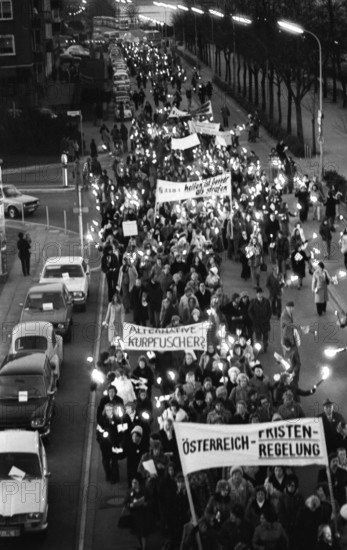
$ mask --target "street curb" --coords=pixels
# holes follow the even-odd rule
[[[39,188],[21,188],[18,184],[18,188],[19,188],[21,192],[30,193],[41,193],[39,192],[48,193],[63,193],[76,190],[75,189],[75,187],[61,188],[49,189],[41,187]]]

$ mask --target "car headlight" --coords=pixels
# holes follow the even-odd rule
[[[26,519],[32,521],[41,521],[43,518],[43,514],[41,513],[30,513],[26,515]]]
[[[43,427],[45,423],[45,419],[43,417],[39,417],[32,420],[31,421],[31,426],[34,428],[39,428]]]
[[[81,291],[76,291],[73,293],[74,297],[77,297],[82,298],[84,295],[85,294]]]
[[[64,323],[58,323],[58,329],[64,329],[65,327]]]

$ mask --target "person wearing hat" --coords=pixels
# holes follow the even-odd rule
[[[132,428],[131,433],[131,437],[127,439],[124,448],[126,459],[128,485],[130,488],[132,479],[136,476],[141,457],[145,452],[148,452],[148,443],[146,445],[143,439],[143,428],[137,424]]]
[[[344,439],[342,435],[338,432],[338,427],[345,424],[345,420],[343,416],[338,412],[334,410],[335,404],[328,397],[323,403],[323,412],[319,414],[319,417],[322,418],[323,423],[323,427],[325,435],[326,444],[328,453],[334,452],[340,446],[344,446]]]
[[[250,498],[254,496],[255,492],[252,483],[243,477],[243,468],[239,466],[235,466],[230,468],[228,481],[230,489],[230,495],[232,503],[232,506],[237,505],[241,506],[244,510]]]
[[[328,272],[325,267],[324,263],[320,261],[312,276],[312,291],[315,296],[315,302],[318,315],[320,316],[324,313],[326,313],[326,307],[329,295],[328,292],[328,286],[331,282],[331,278]]]
[[[248,311],[252,324],[255,340],[261,344],[264,352],[266,353],[268,346],[270,327],[271,329],[270,322],[272,314],[270,302],[267,298],[264,297],[262,289],[259,286],[256,290],[256,298],[252,299]]]

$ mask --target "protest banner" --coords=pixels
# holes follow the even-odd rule
[[[174,150],[184,150],[195,147],[200,145],[200,141],[197,134],[195,133],[182,138],[172,138],[171,141],[171,149]]]
[[[295,466],[319,465],[326,466],[328,462],[322,418],[303,418],[290,421],[279,421],[275,423],[267,423],[243,425],[214,425],[191,423],[174,423],[176,436],[183,473],[186,475],[204,469],[238,465],[250,466],[255,465],[259,467],[276,465]]]
[[[220,127],[219,123],[200,122],[193,120],[195,121],[190,121],[188,122],[189,130],[191,133],[198,133],[208,135],[214,135],[214,136],[218,135]]]
[[[168,118],[182,118],[189,117],[191,116],[189,112],[180,110],[175,106],[173,106],[169,115]]]
[[[156,196],[156,203],[169,202],[173,202],[191,199],[205,198],[213,196],[226,196],[231,197],[231,177],[229,172],[225,172],[219,175],[202,180],[186,182],[173,182],[157,179]]]
[[[123,340],[125,349],[130,350],[147,350],[163,352],[166,351],[192,350],[206,350],[206,323],[199,323],[192,325],[181,326],[177,327],[155,328],[139,326],[129,323],[124,323],[123,334]]]

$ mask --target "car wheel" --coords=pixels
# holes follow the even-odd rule
[[[14,219],[19,215],[17,208],[13,207],[15,206],[10,206],[7,211],[9,218]]]

